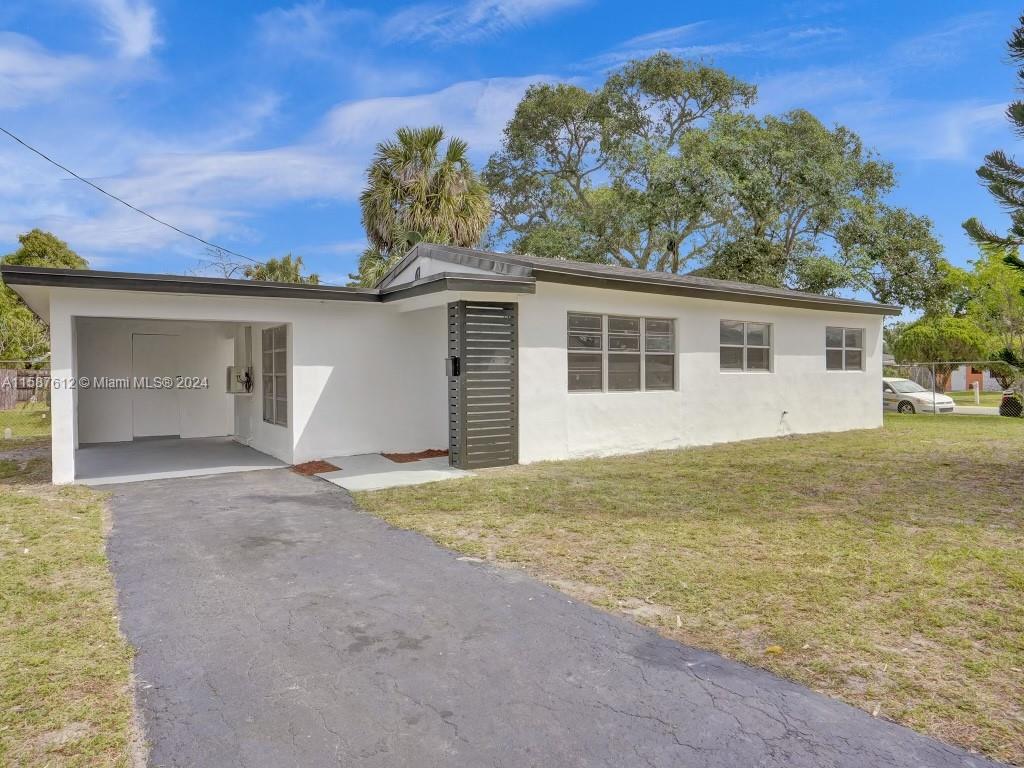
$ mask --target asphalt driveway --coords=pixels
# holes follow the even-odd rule
[[[323,481],[278,469],[201,478],[162,480],[111,487],[114,525],[109,543],[124,631],[137,650],[136,671],[152,765],[200,767],[439,766],[745,766],[986,766],[995,765],[759,671],[671,642],[629,621],[588,608],[516,571],[465,561],[414,533],[399,531],[356,509],[347,493]]]

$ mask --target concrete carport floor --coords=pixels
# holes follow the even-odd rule
[[[122,628],[135,648],[139,695],[153,766],[473,766],[787,766],[928,766],[932,768],[994,764],[757,670],[675,643],[627,620],[578,603],[522,573],[460,558],[414,533],[395,529],[356,508],[348,494],[327,482],[280,470],[112,486],[113,527],[108,549],[117,584]]]
[[[75,452],[76,482],[95,486],[157,479],[189,477],[284,467],[284,463],[268,455],[241,444],[229,437],[199,438],[184,439],[173,438],[148,438],[125,442],[84,445]]]

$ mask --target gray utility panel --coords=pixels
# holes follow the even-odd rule
[[[509,465],[518,463],[518,349],[517,304],[508,303],[458,301],[448,304],[448,354],[447,363],[449,407],[449,456],[451,465],[463,469]]]

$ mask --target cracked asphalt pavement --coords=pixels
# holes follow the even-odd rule
[[[668,640],[624,618],[592,609],[515,570],[462,560],[417,534],[398,530],[359,510],[342,489],[283,469],[112,486],[113,527],[108,547],[117,586],[123,631],[137,650],[138,695],[153,767],[427,766],[615,766],[787,766],[976,767],[997,765],[754,669]]]

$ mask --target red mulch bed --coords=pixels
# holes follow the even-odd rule
[[[311,476],[317,474],[335,471],[340,468],[328,462],[321,460],[317,460],[291,466],[292,471],[305,476]]]
[[[448,451],[439,449],[428,449],[423,451],[412,453],[382,453],[381,455],[390,460],[397,463],[408,463],[429,458],[443,457],[448,455]]]

